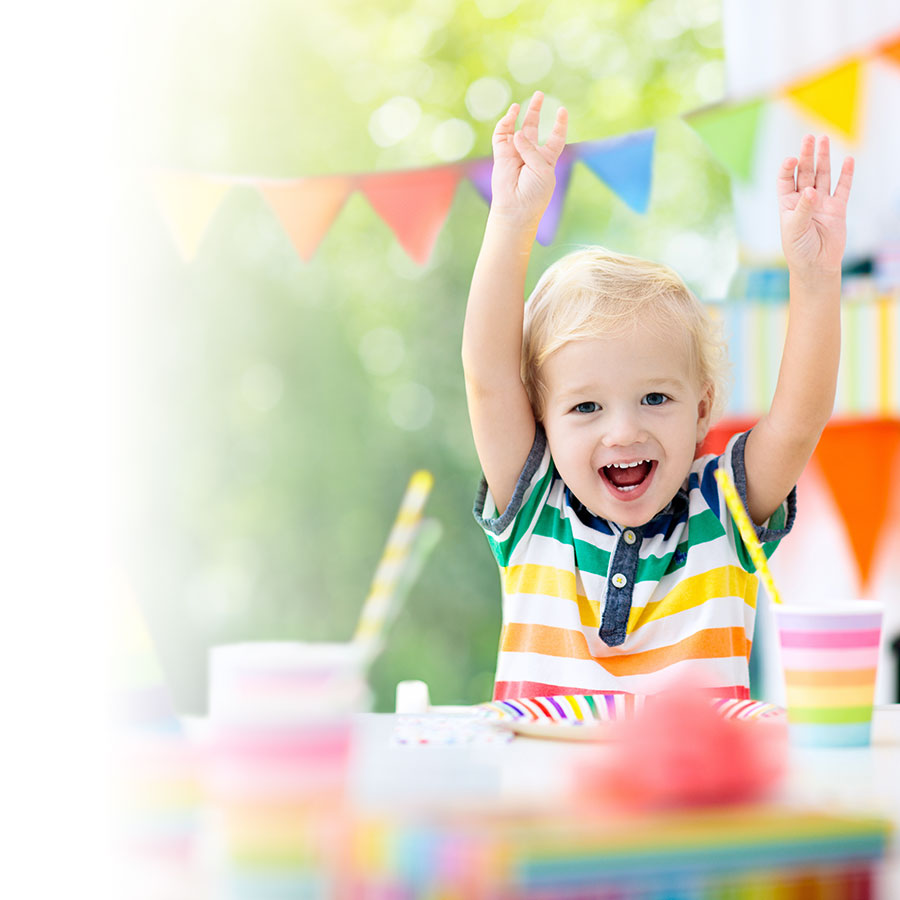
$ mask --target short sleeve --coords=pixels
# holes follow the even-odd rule
[[[531,533],[535,521],[546,501],[555,473],[545,433],[539,423],[536,427],[534,442],[516,483],[512,497],[506,509],[498,517],[495,503],[483,475],[477,492],[473,513],[476,520],[484,531],[497,561],[502,566],[508,565],[511,555],[526,534]]]
[[[780,506],[763,525],[753,524],[758,538],[767,558],[772,555],[780,542],[792,529],[796,514],[796,485]],[[747,481],[744,458],[744,451],[749,431],[734,436],[729,442],[724,453],[714,464],[723,464],[730,477],[745,508],[747,504]],[[732,520],[720,488],[716,485],[720,514],[726,521],[726,528],[734,537],[735,546],[742,566],[748,571],[754,571],[755,567],[745,544]]]

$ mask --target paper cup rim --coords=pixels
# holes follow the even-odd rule
[[[882,601],[861,600],[844,600],[826,601],[822,603],[782,603],[774,605],[775,614],[784,613],[794,615],[827,615],[842,616],[859,614],[868,615],[884,612],[885,605]]]

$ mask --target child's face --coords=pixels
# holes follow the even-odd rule
[[[683,483],[693,462],[697,446],[708,432],[711,397],[691,370],[687,335],[675,333],[665,338],[635,327],[620,337],[572,341],[553,353],[542,366],[546,390],[543,422],[556,468],[569,488],[591,512],[623,526],[641,526],[666,507]],[[614,466],[637,463],[626,468]]]

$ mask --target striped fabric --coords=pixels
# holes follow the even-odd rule
[[[758,582],[747,552],[730,517],[713,474],[721,460],[743,495],[743,477],[735,477],[735,463],[743,473],[743,441],[733,436],[722,457],[706,456],[696,460],[682,490],[665,510],[640,529],[624,532],[617,525],[595,517],[573,498],[555,470],[541,428],[508,508],[500,518],[484,481],[474,510],[500,567],[503,602],[503,620],[494,690],[494,700],[548,695],[621,692],[636,694],[656,694],[677,679],[687,679],[719,698],[748,699],[750,657]],[[624,643],[610,647],[597,633],[603,620],[611,562],[622,539],[639,548]],[[766,525],[756,530],[768,556],[788,531],[793,493]]]

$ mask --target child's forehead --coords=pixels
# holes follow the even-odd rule
[[[656,333],[652,330],[634,330],[627,334],[594,338],[581,338],[566,342],[545,360],[546,378],[555,388],[567,390],[578,382],[586,385],[607,383],[613,385],[626,381],[668,383],[674,386],[693,384],[697,379],[696,368],[687,335]]]

